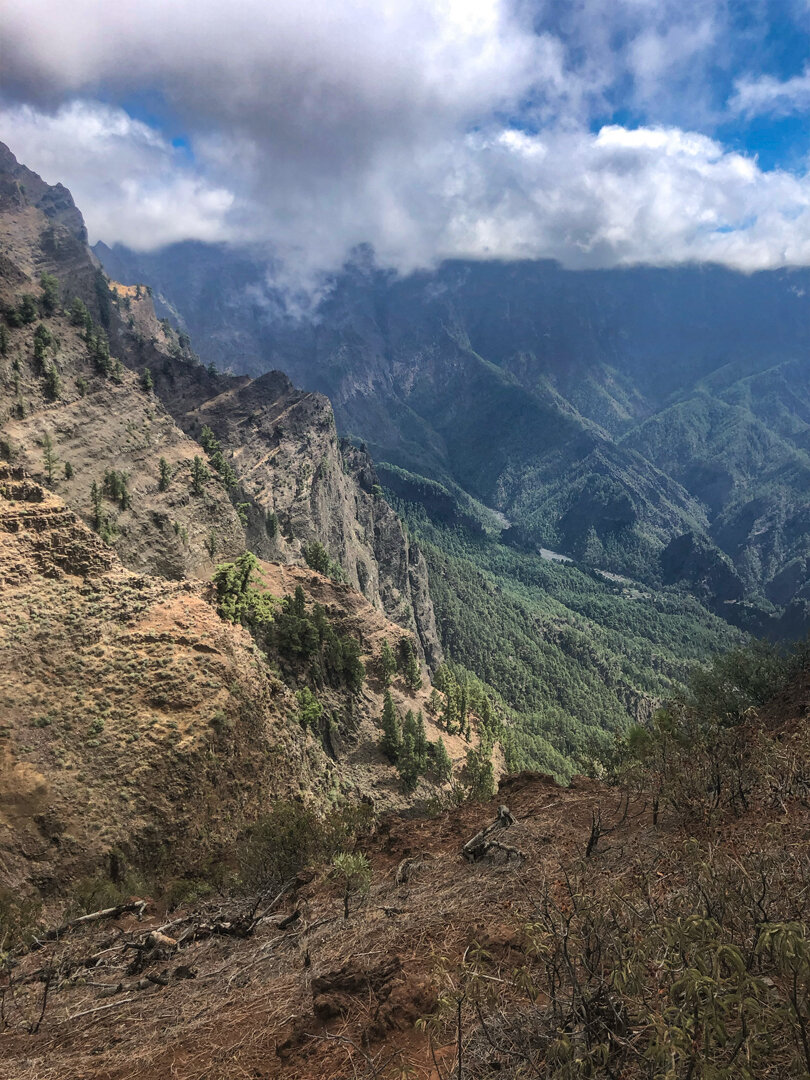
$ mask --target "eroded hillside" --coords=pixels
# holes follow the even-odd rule
[[[336,863],[303,869],[265,903],[233,899],[167,914],[149,902],[101,929],[77,927],[44,951],[19,956],[17,1023],[39,1016],[44,973],[58,970],[50,1005],[35,1033],[6,1036],[6,1073],[15,1080],[81,1077],[85,1080],[287,1078],[417,1077],[431,1079],[504,1077],[734,1077],[762,1080],[807,1077],[810,1063],[803,1040],[810,984],[806,785],[808,684],[805,670],[769,707],[726,721],[725,737],[707,712],[696,728],[696,705],[675,713],[660,738],[629,763],[618,786],[578,778],[565,790],[537,773],[506,779],[495,800],[453,808],[431,818],[385,819],[356,843],[368,869],[364,890],[345,891]],[[505,824],[488,836],[497,843],[476,859],[464,859],[462,849],[483,826]],[[718,681],[716,707],[736,704]]]
[[[4,888],[34,885],[42,894],[66,894],[77,879],[108,867],[111,856],[135,867],[152,864],[160,851],[177,877],[209,857],[222,858],[236,837],[280,798],[294,798],[320,807],[342,799],[379,808],[408,805],[436,794],[440,787],[424,779],[413,794],[403,793],[397,773],[379,749],[384,686],[375,674],[383,640],[396,643],[403,633],[354,590],[308,570],[262,563],[257,574],[263,591],[280,599],[301,587],[304,614],[320,605],[327,625],[354,642],[367,675],[358,686],[313,685],[310,664],[288,650],[260,652],[247,630],[220,618],[213,586],[198,580],[171,581],[126,570],[112,551],[57,496],[34,483],[21,470],[2,465],[0,469],[0,649],[2,653],[0,803],[0,866]],[[413,691],[396,675],[390,693],[400,712],[423,709],[429,738],[441,737],[428,707],[429,683]],[[329,741],[318,727],[302,722],[296,689],[314,686],[329,723]],[[442,732],[447,752],[458,761],[469,748],[465,739]]]

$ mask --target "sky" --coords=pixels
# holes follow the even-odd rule
[[[4,0],[0,10],[0,140],[47,181],[67,184],[84,214],[92,238],[145,250],[188,239],[263,245],[302,278],[338,268],[357,245],[371,244],[379,263],[405,273],[450,258],[555,258],[570,268],[714,261],[746,271],[810,263],[810,0],[306,0],[147,0],[117,5],[88,0]]]

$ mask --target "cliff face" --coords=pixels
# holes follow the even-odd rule
[[[223,447],[243,493],[257,513],[249,515],[248,544],[258,555],[281,562],[302,562],[305,545],[317,540],[341,567],[348,582],[399,625],[416,632],[429,665],[438,665],[441,655],[427,583],[427,570],[418,548],[410,545],[399,519],[382,496],[371,461],[367,454],[338,440],[331,406],[323,395],[299,392],[281,372],[272,372],[254,381],[229,388],[179,418],[185,430],[199,438],[204,426],[210,429]],[[278,529],[270,536],[267,526],[268,517],[274,514]]]
[[[0,671],[0,888],[30,888],[46,895],[118,861],[141,867],[163,852],[178,874],[189,872],[209,855],[225,862],[239,834],[280,798],[327,807],[337,801],[403,809],[437,794],[440,781],[423,775],[416,791],[405,794],[397,771],[379,749],[384,686],[377,676],[382,645],[413,632],[430,664],[440,659],[423,560],[390,507],[375,492],[376,477],[367,456],[339,444],[328,400],[298,391],[279,373],[254,383],[205,370],[172,328],[158,322],[146,291],[110,286],[86,247],[81,218],[65,189],[50,188],[3,151],[0,155]],[[218,563],[240,556],[250,546],[262,557],[256,586],[278,600],[301,589],[302,619],[328,629],[340,651],[348,640],[368,675],[350,683],[320,669],[321,653],[287,654],[269,630],[259,649],[246,629],[221,619],[211,577]],[[344,583],[302,566],[305,544],[317,539],[344,569]],[[427,711],[430,681],[414,693],[398,675],[390,689],[397,708]],[[301,720],[297,692],[305,686],[317,699],[323,724]],[[446,748],[457,765],[468,752],[466,740],[443,733]],[[217,455],[202,428],[207,423],[222,443]],[[429,739],[440,737],[431,715],[425,715]]]
[[[7,310],[40,293],[40,274],[53,274],[59,282],[59,298],[52,311],[39,311],[32,322],[6,329],[5,357],[0,357],[0,426],[5,456],[49,483],[87,523],[102,529],[126,567],[174,578],[209,577],[215,564],[250,547],[266,558],[302,563],[304,545],[317,539],[355,587],[399,626],[416,634],[423,657],[434,667],[442,660],[424,562],[411,546],[395,513],[373,490],[376,480],[369,459],[338,442],[331,407],[326,398],[296,390],[286,377],[276,372],[253,382],[208,371],[195,359],[188,341],[157,320],[148,290],[109,285],[87,245],[82,217],[65,188],[49,186],[0,146],[0,305]],[[225,486],[197,440],[205,423],[215,431],[238,484]],[[86,304],[95,326],[88,332],[63,310],[76,295]],[[109,340],[110,366],[105,372],[94,354],[93,334]],[[127,496],[120,498],[115,480],[105,482],[105,473],[126,477]],[[204,463],[209,476],[193,480],[194,457]],[[267,518],[273,513],[281,526],[275,536],[267,529]],[[38,346],[36,326],[43,323],[49,341]],[[102,493],[102,510],[91,494],[94,482]],[[44,459],[46,444],[56,464],[46,470]]]

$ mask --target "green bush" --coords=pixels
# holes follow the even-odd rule
[[[233,562],[226,562],[218,565],[212,579],[216,589],[219,614],[222,618],[234,623],[241,623],[255,628],[267,626],[273,619],[273,598],[263,589],[258,559],[250,552],[246,552]]]
[[[372,815],[371,808],[364,806],[348,806],[337,809],[324,816],[319,816],[313,808],[296,802],[278,801],[268,814],[249,830],[238,845],[237,856],[240,877],[243,887],[250,891],[279,889],[305,867],[317,862],[331,860],[337,852],[351,849],[357,836],[369,826]]]
[[[308,687],[304,687],[296,692],[296,698],[298,706],[297,718],[303,728],[317,729],[323,712],[323,706]]]

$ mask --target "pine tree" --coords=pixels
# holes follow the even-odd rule
[[[456,728],[455,723],[455,696],[453,691],[453,687],[448,685],[446,692],[444,706],[439,721],[448,733],[454,733]]]
[[[8,344],[8,333],[4,323],[0,323],[0,355],[4,356],[7,354]]]
[[[22,298],[17,310],[19,320],[22,325],[28,325],[34,322],[38,315],[38,310],[36,298],[30,294],[25,294]]]
[[[500,725],[490,700],[486,695],[482,698],[481,715],[481,743],[491,747],[499,736],[500,732]]]
[[[88,321],[92,321],[88,309],[80,298],[76,297],[72,301],[69,313],[71,325],[84,328],[86,331]]]
[[[53,401],[57,400],[60,396],[61,388],[61,379],[55,364],[51,363],[45,368],[45,391],[48,398]]]
[[[604,562],[606,557],[603,545],[595,529],[592,525],[588,530],[583,547],[582,560],[589,565],[594,565],[598,566]]]
[[[43,445],[43,461],[49,485],[53,482],[55,470],[59,460],[56,454],[50,434],[46,432],[43,438],[42,447]]]
[[[159,491],[164,492],[168,490],[172,475],[172,470],[165,458],[161,457],[159,461]]]
[[[406,791],[414,791],[420,777],[427,771],[429,762],[429,745],[426,735],[423,716],[420,712],[416,717],[411,709],[407,711],[402,727],[402,743],[397,763],[403,786]]]
[[[421,669],[413,643],[410,638],[401,638],[399,645],[399,666],[407,686],[412,692],[418,690],[422,685],[422,678]]]
[[[390,686],[392,678],[396,671],[397,667],[396,658],[393,651],[390,646],[388,640],[384,638],[381,648],[380,665],[384,687]]]
[[[292,613],[298,618],[304,618],[306,614],[306,598],[302,587],[299,583],[295,589],[292,606]]]
[[[384,704],[381,722],[383,733],[380,745],[381,749],[391,762],[397,762],[402,746],[402,734],[399,719],[390,692],[386,691],[384,698]]]
[[[109,344],[106,335],[100,330],[91,337],[91,350],[94,363],[99,373],[107,376],[111,375],[113,368],[109,350]]]
[[[40,278],[40,285],[42,289],[41,304],[44,315],[52,315],[56,310],[58,304],[59,292],[59,283],[56,277],[47,273],[43,273]]]
[[[209,471],[203,460],[196,454],[191,467],[191,485],[193,493],[198,496],[203,495],[204,484],[210,477]]]
[[[404,792],[412,792],[417,786],[420,774],[418,759],[416,752],[413,732],[403,727],[402,743],[397,762],[397,766]]]
[[[458,718],[459,730],[464,735],[468,729],[469,699],[467,687],[465,683],[461,688],[459,701]]]
[[[154,384],[150,369],[147,366],[144,370],[141,376],[141,388],[148,393],[153,390]]]
[[[428,703],[428,707],[430,711],[434,716],[438,716],[442,705],[441,698],[437,689],[433,686]]]
[[[429,745],[425,727],[423,714],[420,710],[417,714],[415,723],[414,738],[415,749],[419,765],[420,771],[423,775],[427,769],[429,760]]]
[[[97,531],[100,530],[104,517],[102,499],[102,493],[96,481],[93,481],[91,488],[91,501],[93,512],[94,527]]]
[[[437,778],[442,782],[446,782],[450,780],[452,776],[452,762],[442,738],[440,737],[438,741],[432,745],[432,754],[434,762],[434,768]]]
[[[330,575],[331,563],[328,553],[322,544],[318,540],[314,540],[303,548],[303,554],[306,564],[312,569],[325,575]]]
[[[43,323],[39,323],[34,334],[34,359],[39,370],[43,371],[45,366],[46,352],[48,346],[52,344],[53,338],[49,330]]]
[[[492,731],[495,726],[495,721],[492,706],[489,698],[485,695],[482,700],[481,709],[481,718],[482,726],[488,731]]]
[[[490,758],[470,748],[467,752],[465,764],[462,774],[462,780],[467,788],[469,796],[473,801],[484,801],[492,797],[495,791],[494,769]]]

